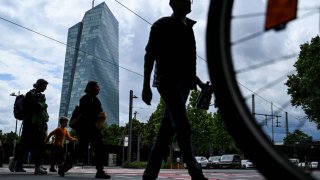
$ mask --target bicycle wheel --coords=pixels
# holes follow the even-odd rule
[[[254,163],[259,171],[268,179],[312,180],[316,178],[289,162],[288,158],[278,151],[275,148],[250,111],[238,85],[238,80],[234,65],[240,62],[235,62],[232,38],[232,25],[234,9],[234,0],[212,0],[209,8],[207,30],[206,38],[208,67],[210,78],[215,88],[214,91],[218,107],[227,128],[239,146]],[[241,3],[246,3],[253,7],[249,2],[243,2]]]

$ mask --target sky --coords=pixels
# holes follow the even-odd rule
[[[49,84],[45,93],[47,98],[48,110],[50,117],[48,124],[50,131],[57,127],[66,45],[68,28],[81,21],[86,11],[92,7],[92,0],[70,0],[66,1],[56,0],[17,0],[13,1],[0,1],[0,103],[0,129],[6,133],[15,130],[15,121],[12,111],[13,111],[14,97],[9,94],[14,92],[24,94],[30,90],[39,77],[48,80]],[[144,49],[148,40],[151,24],[163,16],[170,16],[172,12],[167,0],[136,0],[132,1],[124,0],[94,0],[95,5],[105,2],[119,23],[119,38],[120,108],[120,126],[124,126],[128,122],[129,102],[129,93],[130,89],[138,98],[133,99],[133,112],[137,110],[137,119],[143,122],[147,121],[159,102],[159,93],[153,88],[153,98],[151,106],[144,104],[141,99],[143,77]],[[235,63],[235,69],[241,69],[250,65],[272,59],[288,53],[299,52],[299,44],[308,41],[319,32],[319,13],[307,18],[295,25],[288,24],[288,34],[275,36],[273,31],[254,39],[233,48]],[[283,84],[284,80],[269,88],[262,90],[258,89],[293,70],[294,59],[287,61],[282,61],[275,64],[237,75],[244,96],[251,96],[252,92],[258,91],[256,101],[256,113],[271,114],[271,101],[274,105],[274,110],[289,102],[290,98],[286,93],[286,88]],[[202,81],[209,81],[206,60],[205,37],[209,0],[193,0],[192,11],[187,17],[197,21],[194,29],[197,45],[197,53],[199,57],[197,61],[197,73]],[[298,120],[305,116],[301,109],[289,106],[285,109],[289,114],[289,130],[292,131],[303,123],[301,128],[316,139],[320,139],[319,133],[315,126],[307,120]],[[235,40],[239,37],[244,37],[253,32],[261,30],[263,26],[263,20],[259,17],[250,19],[237,19],[233,24],[232,36]],[[251,7],[239,3],[235,4],[234,14],[245,14],[265,11],[266,2],[262,0],[247,0]],[[284,114],[280,114],[281,128],[275,128],[275,141],[282,141],[284,134],[284,124],[283,120]],[[312,0],[304,0],[305,4],[298,4],[302,7],[313,7],[320,5]],[[263,127],[270,136],[271,125]],[[13,22],[29,29],[27,30],[2,19]],[[216,108],[210,107],[209,112],[216,112]],[[144,19],[142,19],[127,9],[128,8]],[[250,97],[246,100],[250,108]],[[22,122],[18,122],[18,132]],[[256,117],[260,123],[261,117]],[[277,48],[273,43],[280,45]]]

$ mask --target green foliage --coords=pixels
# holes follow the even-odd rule
[[[128,163],[130,162],[125,162],[123,166],[125,168],[133,168],[137,169],[142,168],[146,168],[147,162],[138,162],[134,161],[136,162],[132,162]]]
[[[142,136],[142,132],[144,128],[144,123],[140,123],[140,121],[136,119],[132,119],[132,139],[133,139],[137,140],[139,135]]]
[[[284,138],[284,144],[287,145],[292,145],[298,143],[305,143],[310,142],[312,141],[312,137],[299,130],[295,130],[293,133],[289,133],[289,135]]]
[[[103,126],[102,131],[101,129],[103,139],[103,143],[106,145],[122,146],[123,145],[124,133],[124,127],[119,127],[118,125],[114,124],[108,126],[107,125]],[[76,130],[75,132],[72,128],[69,133],[73,137],[77,137]]]
[[[160,127],[160,123],[163,117],[165,109],[165,104],[162,98],[160,98],[160,101],[155,112],[151,114],[151,115],[148,121],[145,125],[143,129],[142,144],[142,145],[150,148],[152,145],[156,136],[157,132],[158,132]]]
[[[214,147],[217,151],[218,149],[219,154],[226,153],[233,153],[242,154],[236,144],[234,140],[227,130],[226,128],[223,120],[219,113],[215,113],[213,114],[214,118],[214,124],[213,128],[214,134],[212,138],[212,140],[214,143]]]
[[[72,137],[76,137],[77,135],[76,136],[76,131],[70,128],[71,130],[70,129],[69,133]]]
[[[320,129],[320,85],[319,87],[320,81],[320,36],[315,36],[317,37],[312,38],[310,44],[308,41],[300,46],[300,53],[298,59],[294,65],[297,73],[289,76],[287,82],[284,84],[288,86],[287,94],[291,95],[291,104],[294,106],[301,106],[304,111],[310,120],[318,124],[317,125],[318,129]]]
[[[15,138],[18,142],[20,138],[19,138],[17,134],[11,131],[12,132],[1,134],[0,138],[1,138],[2,143],[14,143]]]
[[[196,103],[196,99],[198,96],[200,92],[198,91],[192,91],[190,96],[189,103],[187,107],[188,116],[192,131],[192,143],[197,155],[203,155],[208,154],[208,152],[212,151],[214,141],[213,143],[212,139],[214,135],[214,118],[211,113],[208,113],[207,110],[197,109],[195,107]]]
[[[179,163],[179,166],[178,163],[174,162],[172,163],[168,161],[164,162],[163,160],[161,167],[163,169],[183,169],[184,168],[182,163]]]
[[[214,155],[231,152],[238,153],[239,151],[231,137],[224,126],[223,120],[218,113],[212,113],[205,110],[195,109],[196,99],[199,94],[199,91],[192,91],[190,95],[189,103],[187,106],[187,111],[189,119],[192,129],[192,143],[197,155],[203,155],[207,156]],[[159,129],[161,121],[163,117],[165,109],[165,104],[162,98],[159,103],[156,110],[152,113],[147,123],[143,123],[137,119],[132,119],[132,136],[133,146],[135,146],[137,141],[138,135],[142,136],[141,137],[141,147],[151,148],[154,142],[154,140]],[[128,134],[129,125],[127,123],[125,127],[118,127],[117,125],[113,125],[106,127],[102,130],[103,136],[105,139],[105,143],[109,145],[123,145],[123,141],[124,135]],[[137,168],[145,165],[142,163],[134,162],[132,163],[127,163],[126,167]],[[164,162],[163,168],[169,168],[170,164]],[[176,143],[175,136],[173,139],[173,143]]]
[[[116,146],[119,145],[123,145],[123,135],[124,127],[119,127],[118,125],[114,124],[113,124],[109,126],[104,126],[102,130],[102,132],[104,144],[108,145],[112,145]]]
[[[187,106],[189,120],[191,124],[192,128],[192,142],[198,156],[199,155],[204,155],[221,154],[227,152],[239,152],[239,149],[237,148],[233,139],[228,132],[225,127],[223,121],[221,117],[218,113],[213,113],[215,114],[210,113],[206,110],[197,109],[195,108],[196,100],[200,92],[198,91],[192,91],[190,96],[189,103],[188,108]]]

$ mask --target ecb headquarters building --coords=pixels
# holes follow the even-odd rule
[[[60,105],[59,116],[65,116],[70,117],[76,105],[78,105],[81,97],[85,94],[84,90],[89,80],[97,81],[100,87],[100,92],[98,96],[102,104],[102,108],[107,114],[107,123],[119,125],[119,29],[118,21],[104,2],[88,10],[85,14],[82,21],[69,28],[68,33],[62,88]]]

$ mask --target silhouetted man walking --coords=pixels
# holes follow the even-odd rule
[[[155,62],[155,68],[153,86],[157,88],[166,105],[164,117],[161,122],[160,128],[156,138],[156,141],[151,151],[148,163],[143,176],[143,180],[155,180],[158,175],[164,154],[174,134],[177,133],[177,139],[184,161],[193,180],[208,180],[204,176],[200,167],[196,161],[191,143],[191,127],[188,119],[185,105],[191,89],[196,89],[197,83],[201,88],[203,84],[196,75],[196,46],[194,34],[192,27],[196,22],[186,17],[191,11],[191,0],[170,0],[169,4],[173,10],[172,16],[160,18],[152,26],[148,43],[146,47],[144,70],[144,81],[143,85],[142,98],[145,103],[150,105],[152,94],[150,86],[150,77]]]

